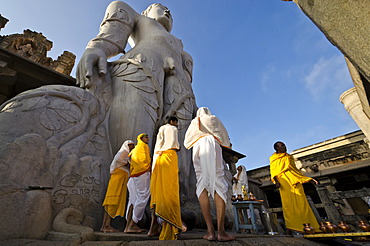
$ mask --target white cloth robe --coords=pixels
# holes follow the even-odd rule
[[[156,160],[158,156],[157,152],[159,151],[163,151],[171,149],[177,150],[181,149],[178,140],[178,130],[176,126],[173,126],[169,124],[167,124],[160,127],[157,135],[156,142],[154,150],[152,166],[152,170],[153,172],[156,162]]]
[[[133,144],[135,143],[131,140],[126,140],[122,145],[120,149],[116,154],[114,157],[112,162],[110,166],[110,173],[112,174],[116,168],[119,168],[125,171],[129,174],[130,174],[129,167],[127,164],[129,163],[129,159],[128,155],[130,151],[128,144]]]
[[[222,150],[220,145],[227,147],[230,147],[230,141],[226,129],[220,120],[216,116],[212,115],[208,108],[203,107],[198,109],[197,113],[197,117],[193,119],[185,135],[184,145],[188,149],[193,148],[193,163],[196,174],[197,182],[197,186],[196,191],[198,198],[205,189],[211,197],[214,198],[214,193],[217,192],[219,196],[223,199],[226,204],[227,200],[227,192],[228,186],[225,177],[225,168],[222,156]]]
[[[127,185],[129,193],[129,199],[127,207],[128,208],[132,205],[133,205],[133,207],[132,220],[136,223],[141,220],[144,214],[146,205],[147,204],[150,197],[150,172],[147,172],[137,177],[130,177],[128,182]],[[127,218],[129,209],[128,210],[127,208],[126,216]]]
[[[246,170],[247,169],[243,166],[241,166],[242,170],[238,178],[238,174],[240,172],[238,172],[233,176],[238,180],[237,184],[235,181],[232,186],[233,190],[233,194],[235,195],[242,194],[242,195],[244,199],[244,195],[242,192],[242,187],[243,185],[248,192],[248,180]]]

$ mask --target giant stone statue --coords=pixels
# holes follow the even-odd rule
[[[168,116],[173,115],[179,117],[179,142],[183,142],[186,129],[195,115],[196,109],[195,100],[191,85],[192,77],[193,60],[189,54],[183,50],[183,45],[181,41],[170,33],[173,21],[170,10],[160,4],[152,4],[140,15],[124,2],[115,1],[108,6],[98,35],[90,41],[78,65],[77,72],[78,84],[84,88],[91,88],[102,81],[109,81],[112,85],[112,105],[110,109],[109,124],[109,136],[113,153],[117,152],[123,142],[128,139],[135,139],[138,134],[145,132],[149,134],[150,139],[155,140],[156,132]],[[195,175],[191,174],[191,153],[183,148],[179,154],[181,198],[183,205],[188,202],[192,205],[196,199],[195,191]],[[123,52],[128,41],[132,48],[117,61],[107,64],[107,59]],[[94,73],[94,68],[97,68],[98,72]],[[149,145],[154,146],[153,142]]]
[[[191,87],[193,62],[190,55],[184,51],[181,41],[170,33],[172,26],[172,16],[167,8],[159,4],[153,4],[140,15],[124,2],[116,1],[109,5],[97,36],[90,41],[78,65],[77,72],[77,82],[82,88],[58,85],[42,87],[22,93],[0,106],[0,195],[2,199],[0,210],[8,212],[0,215],[1,240],[9,238],[44,238],[49,230],[69,232],[75,230],[87,235],[91,232],[83,226],[98,228],[103,210],[101,206],[107,184],[110,162],[122,143],[128,139],[135,139],[138,134],[146,131],[154,141],[156,132],[167,116],[174,115],[179,118],[179,142],[183,142],[185,132],[196,111],[195,99]],[[185,222],[188,218],[201,217],[195,193],[195,177],[191,162],[191,153],[183,148],[179,151],[179,168],[182,210]],[[119,59],[110,63],[106,59],[121,53],[125,54]],[[130,42],[131,49],[125,53],[126,42]]]

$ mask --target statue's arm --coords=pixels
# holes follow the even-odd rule
[[[192,81],[193,67],[193,60],[190,54],[183,50],[182,51],[181,55],[182,57],[183,68],[187,74],[188,79],[187,77],[189,83],[193,82]]]
[[[114,1],[107,7],[105,16],[100,26],[99,34],[89,42],[79,62],[76,74],[77,84],[84,88],[89,87],[94,83],[93,72],[93,68],[97,65],[100,76],[105,75],[107,71],[107,59],[120,53],[123,53],[127,43],[128,38],[133,31],[136,20],[140,15],[124,2],[118,1]]]

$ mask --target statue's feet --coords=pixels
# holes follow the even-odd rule
[[[207,234],[203,236],[203,239],[210,241],[216,241],[216,237],[215,232],[207,232]]]
[[[235,240],[235,237],[225,232],[223,233],[218,233],[217,240],[220,242],[232,241]]]

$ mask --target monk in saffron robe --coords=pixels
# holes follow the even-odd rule
[[[213,116],[207,107],[202,107],[197,110],[197,116],[191,122],[185,135],[184,146],[188,149],[193,148],[193,163],[197,181],[196,187],[196,191],[203,216],[207,226],[207,233],[202,238],[211,241],[217,240],[220,241],[230,241],[236,238],[226,232],[224,226],[225,213],[227,198],[228,185],[225,179],[224,166],[221,145],[230,149],[231,146],[228,134],[226,129],[220,120],[214,114]],[[210,213],[210,201],[208,196],[214,197],[217,215],[217,227],[218,231],[217,238]]]
[[[287,234],[291,234],[291,231],[303,232],[303,223],[309,223],[317,231],[319,231],[319,225],[306,198],[302,183],[310,182],[317,185],[319,183],[312,178],[303,175],[300,170],[296,167],[294,159],[292,156],[286,153],[287,150],[285,144],[281,142],[276,142],[274,145],[275,153],[270,158],[270,165],[271,179],[272,181],[280,191],[284,218],[287,230]]]
[[[154,152],[152,170],[152,174],[150,186],[151,198],[150,207],[152,211],[152,221],[148,236],[158,235],[159,227],[157,220],[158,216],[162,221],[162,228],[159,236],[159,240],[176,240],[178,232],[182,229],[179,189],[178,164],[178,159],[176,151],[178,151],[180,147],[178,140],[178,119],[172,115],[167,121],[168,123],[160,127],[157,136]]]
[[[144,214],[146,205],[149,199],[150,195],[150,178],[151,162],[150,151],[148,145],[149,139],[148,134],[142,132],[137,138],[137,144],[134,149],[130,152],[129,156],[131,157],[130,166],[130,179],[128,183],[129,197],[127,216],[127,223],[124,232],[131,233],[140,233],[146,231],[137,226],[137,224],[142,218]]]
[[[129,163],[129,159],[128,155],[134,147],[134,142],[130,140],[126,140],[122,145],[120,149],[115,156],[110,166],[110,172],[111,174],[103,206],[105,210],[102,226],[100,230],[104,232],[116,232],[120,231],[114,228],[110,224],[112,218],[119,216],[124,217],[125,213],[127,190],[127,184],[129,177],[130,173],[128,165]]]

